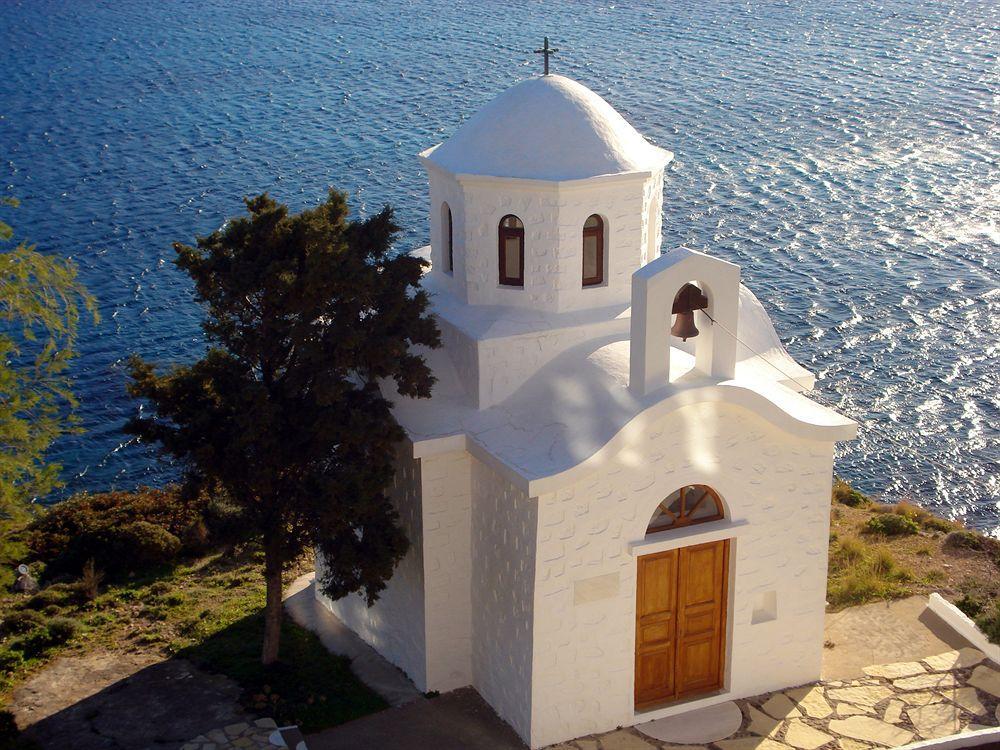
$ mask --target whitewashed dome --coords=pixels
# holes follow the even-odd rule
[[[432,163],[452,173],[558,181],[580,179],[602,175],[658,170],[672,158],[672,154],[651,144],[600,96],[576,81],[559,75],[546,75],[523,80],[496,97],[460,126],[450,139],[422,154]]]

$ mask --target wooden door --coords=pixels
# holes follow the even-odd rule
[[[640,557],[638,561],[635,702],[637,709],[716,690],[722,687],[725,636],[729,541],[723,540]]]

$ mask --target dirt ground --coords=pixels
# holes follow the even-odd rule
[[[227,678],[202,672],[183,659],[165,659],[158,653],[97,651],[85,655],[61,656],[14,691],[10,707],[25,735],[45,749],[102,750],[164,750],[177,747],[193,737],[221,726],[252,719],[239,706],[239,688]]]

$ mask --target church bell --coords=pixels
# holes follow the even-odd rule
[[[694,321],[694,311],[700,309],[707,309],[708,300],[698,287],[687,282],[681,289],[675,298],[671,312],[677,316],[675,321],[671,328],[671,335],[682,339],[682,341],[698,336],[699,332]]]

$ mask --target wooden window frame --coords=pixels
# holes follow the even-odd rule
[[[582,233],[583,246],[584,252],[588,236],[594,236],[597,240],[597,275],[593,277],[582,276],[582,284],[583,288],[603,285],[604,281],[604,267],[605,223],[603,217],[597,214],[591,214],[585,221]],[[596,218],[599,226],[591,228],[587,228],[585,223],[592,218]],[[585,264],[581,263],[582,269]]]
[[[676,514],[670,510],[668,501],[673,497],[673,492],[658,505],[651,518],[646,530],[646,535],[663,531],[673,530],[703,523],[724,519],[724,508],[721,498],[717,492],[709,486],[700,484],[691,484],[680,487],[680,512]],[[686,495],[689,488],[704,489],[706,494],[689,510],[686,506]],[[715,514],[692,519],[691,514],[710,498],[716,509]],[[667,516],[673,519],[672,523],[655,526],[651,525],[660,510]]]
[[[509,214],[502,217],[498,225],[499,284],[505,286],[523,288],[525,271],[524,260],[525,250],[523,221],[513,214]],[[521,273],[520,277],[507,276],[505,242],[508,238],[517,238],[519,243],[520,269]],[[522,226],[518,228],[504,227],[505,220],[514,218]]]

